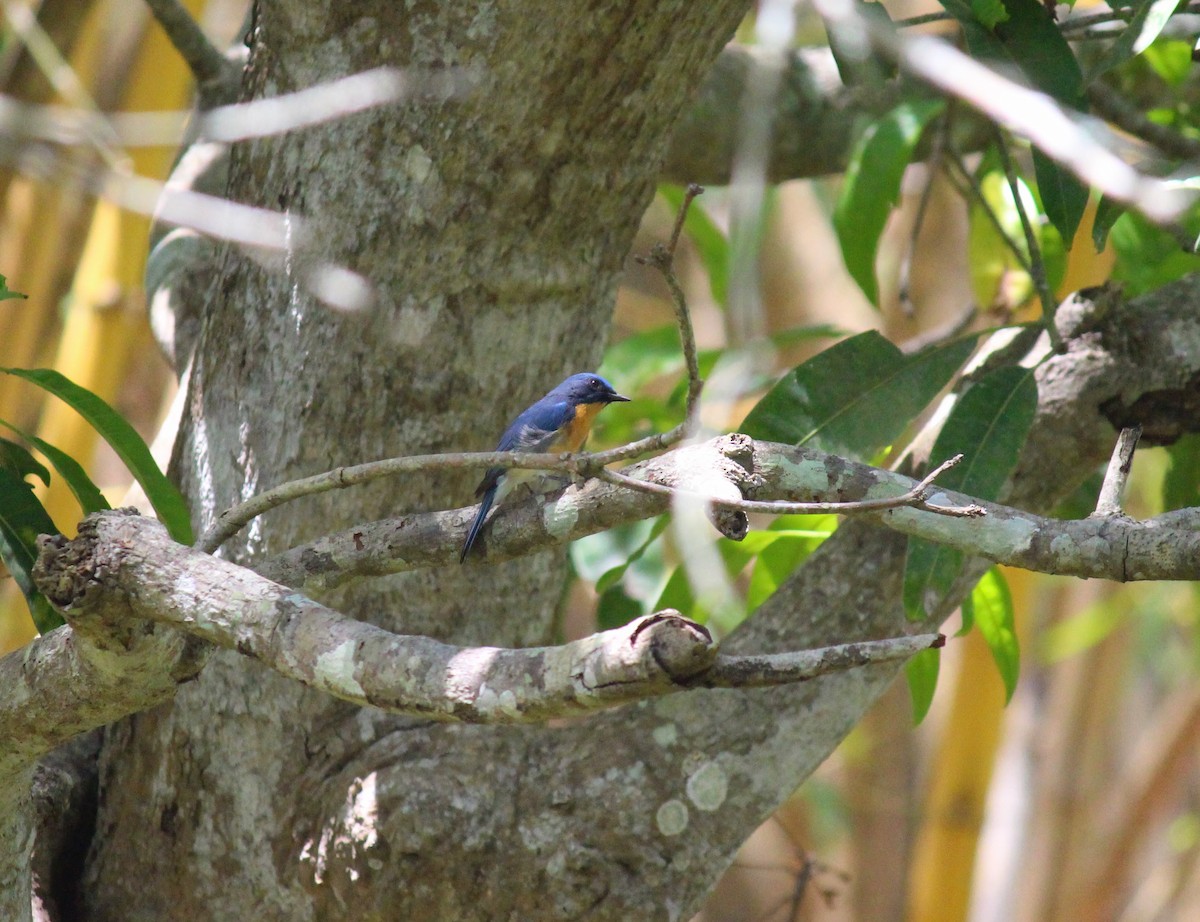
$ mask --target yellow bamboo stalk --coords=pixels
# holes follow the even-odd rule
[[[925,922],[960,922],[967,917],[971,897],[977,847],[985,815],[985,805],[1003,732],[1005,691],[988,646],[977,629],[960,640],[962,662],[954,677],[950,708],[939,737],[929,771],[930,787],[917,837],[909,893],[908,918]],[[1023,647],[1027,647],[1028,609],[1033,596],[1033,573],[1002,568],[1012,595],[1017,633]]]
[[[167,376],[153,349],[144,318],[142,283],[150,222],[148,217],[124,212],[103,201],[96,208],[73,282],[53,367],[112,403],[135,362],[157,363],[159,380],[165,384]],[[149,30],[139,44],[131,66],[119,43],[111,43],[112,27],[129,23],[129,16],[146,16],[143,4],[131,0],[98,4],[89,16],[89,26],[73,60],[82,81],[96,99],[113,98],[114,81],[125,88],[116,95],[125,109],[138,110],[184,108],[188,103],[191,76],[163,33],[156,27]],[[76,413],[55,400],[46,403],[37,433],[90,468],[97,441],[96,433]],[[71,534],[80,510],[59,477],[41,497],[57,526]],[[137,175],[166,178],[174,152],[170,149],[141,148],[127,157],[130,168]],[[0,622],[22,619],[16,612],[25,608],[9,589]],[[204,0],[190,0],[186,5],[194,15],[202,9]],[[164,400],[171,398],[164,385]]]

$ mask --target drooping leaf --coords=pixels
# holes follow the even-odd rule
[[[1082,71],[1071,47],[1039,0],[1002,0],[1008,17],[991,27],[980,21],[968,0],[942,0],[942,6],[961,23],[970,53],[976,58],[1022,72],[1031,85],[1067,106],[1083,112],[1088,108]],[[1046,213],[1067,245],[1072,241],[1087,200],[1087,191],[1073,175],[1048,158],[1035,151],[1035,170]]]
[[[1093,81],[1105,73],[1146,50],[1160,33],[1183,0],[1140,0],[1130,21],[1120,32],[1104,54],[1099,57],[1089,69],[1088,82]]]
[[[1046,215],[1068,245],[1073,239],[1088,203],[1089,191],[1072,173],[1062,167],[1035,148],[1032,156],[1038,188]]]
[[[919,725],[928,714],[936,687],[940,665],[940,649],[921,650],[908,660],[905,667],[912,705],[914,725]]]
[[[0,424],[8,428],[34,446],[46,457],[68,486],[79,502],[84,515],[111,508],[99,489],[78,462],[63,451],[1,419]],[[48,484],[48,480],[43,478],[43,482]]]
[[[932,459],[938,463],[959,453],[964,455],[963,462],[939,476],[937,486],[987,500],[995,499],[1015,465],[1033,419],[1037,401],[1037,387],[1031,370],[1018,367],[1005,367],[985,376],[966,391],[950,413],[934,445]],[[910,538],[904,578],[903,595],[906,612],[914,621],[923,618],[949,590],[961,571],[964,559],[961,551],[921,539]]]
[[[33,568],[38,554],[36,539],[39,534],[54,534],[58,531],[28,482],[12,468],[0,464],[0,556],[27,601],[35,625],[40,633],[45,633],[62,624],[62,619],[36,587],[33,578]]]
[[[36,476],[48,487],[50,483],[50,475],[48,469],[34,458],[26,448],[14,442],[0,438],[0,467],[8,471],[21,479],[31,476]]]
[[[1100,198],[1093,222],[1092,237],[1094,249],[1098,252],[1103,251],[1107,243],[1108,237],[1113,225],[1127,210],[1124,204],[1105,196]]]
[[[943,111],[945,102],[938,100],[919,100],[903,103],[866,127],[851,155],[834,211],[833,220],[847,270],[871,302],[878,307],[878,286],[875,273],[875,263],[879,240],[888,218],[899,197],[901,179],[922,133],[931,120]]]
[[[1006,689],[1006,702],[1011,700],[1019,676],[1020,666],[1020,652],[1015,627],[1012,597],[1006,580],[998,568],[993,567],[984,574],[962,606],[964,625],[969,621],[973,621],[980,631],[991,652]]]
[[[969,356],[975,345],[974,335],[907,356],[875,331],[868,331],[832,346],[790,371],[758,402],[740,429],[753,438],[790,444],[809,444],[831,453],[864,460],[893,442],[948,382]]]
[[[74,383],[53,369],[7,369],[0,370],[31,382],[53,394],[76,410],[114,450],[146,493],[159,518],[173,539],[184,544],[190,544],[193,539],[187,506],[181,494],[159,469],[143,439],[127,421],[99,396]]]

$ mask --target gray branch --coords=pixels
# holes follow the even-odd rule
[[[353,703],[410,716],[468,723],[536,723],[695,688],[752,688],[794,683],[827,673],[906,657],[942,642],[937,635],[927,634],[773,655],[725,656],[706,629],[671,610],[647,616],[627,625],[560,646],[523,649],[453,646],[424,636],[398,635],[346,616],[237,565],[174,543],[159,522],[120,510],[89,516],[75,539],[45,538],[37,572],[39,585],[72,622],[0,660],[0,687],[7,689],[0,710],[0,736],[16,741],[0,762],[0,776],[9,777],[72,736],[165,701],[203,665],[208,642],[256,658],[279,673]]]
[[[947,517],[927,508],[903,507],[867,516],[902,533],[931,540],[998,563],[1049,573],[1116,580],[1200,579],[1200,508],[1140,522],[1124,516],[1100,516],[1074,521],[1046,517],[936,487],[929,489],[927,507],[980,506],[986,514],[978,518]],[[626,470],[637,478],[679,489],[699,481],[701,471],[727,483],[747,500],[797,502],[848,501],[903,495],[918,483],[911,478],[851,461],[813,449],[760,442],[736,434],[677,450]],[[445,564],[456,557],[464,529],[475,511],[471,509],[415,514],[363,525],[310,542],[264,561],[260,573],[303,592],[322,593],[353,580]],[[596,481],[549,496],[530,498],[525,504],[502,509],[485,533],[482,543],[487,563],[508,560],[607,529],[662,514],[669,509],[671,499]],[[736,500],[709,492],[713,506],[736,507]]]

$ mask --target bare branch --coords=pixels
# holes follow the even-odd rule
[[[198,24],[179,0],[146,0],[147,6],[187,65],[198,86],[219,84],[236,87],[241,78],[241,67],[227,58],[211,43]]]
[[[602,473],[602,477],[621,481],[619,485],[598,480],[502,508],[481,542],[481,559],[494,564],[607,529],[667,512],[677,489],[696,493],[695,484],[721,477],[748,499],[746,504],[731,502],[709,490],[700,494],[718,506],[774,511],[791,508],[837,510],[836,506],[812,505],[832,496],[840,501],[879,500],[885,507],[922,487],[912,479],[807,448],[755,442],[738,434],[683,448],[634,466],[625,474]],[[1062,521],[928,486],[924,502],[861,512],[898,531],[934,541],[1001,563],[1056,574],[1124,580],[1200,578],[1200,509],[1177,512],[1144,522],[1115,518]],[[304,544],[262,562],[259,572],[307,593],[322,593],[352,580],[447,564],[460,550],[462,534],[472,512],[468,509],[416,514],[362,525]],[[947,516],[946,509],[965,510],[981,508],[985,518]],[[620,479],[636,475],[636,490]]]
[[[697,687],[748,688],[790,683],[866,664],[901,659],[943,641],[931,634],[770,656],[720,656],[709,631],[670,609],[562,646],[525,649],[460,648],[425,637],[394,634],[327,608],[247,569],[174,543],[158,522],[121,510],[89,516],[75,540],[46,539],[38,566],[38,584],[72,622],[0,661],[0,681],[9,692],[0,706],[0,736],[21,741],[21,750],[8,753],[2,768],[14,771],[70,736],[164,700],[204,659],[194,655],[183,670],[177,651],[188,649],[186,634],[258,659],[283,675],[356,704],[370,705],[400,714],[471,723],[529,723],[578,714]],[[145,631],[146,621],[169,625],[178,631]],[[173,646],[177,655],[164,656],[163,641]]]
[[[1134,452],[1142,433],[1141,425],[1123,429],[1118,438],[1103,481],[1093,516],[1108,516],[1123,515],[1122,499],[1132,466]]]

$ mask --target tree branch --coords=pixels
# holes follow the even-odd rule
[[[504,507],[481,540],[483,559],[490,563],[511,559],[609,528],[665,513],[677,491],[697,493],[692,485],[712,477],[722,478],[749,500],[744,503],[705,491],[704,498],[716,507],[758,511],[831,510],[824,502],[832,498],[850,506],[865,500],[863,514],[905,534],[926,538],[1000,563],[1048,573],[1119,580],[1200,579],[1200,510],[1139,522],[1121,516],[1065,521],[931,487],[904,476],[806,448],[755,442],[740,434],[681,449],[629,468],[642,487],[658,488],[652,495],[628,489],[626,474],[615,484],[593,482]],[[320,594],[352,580],[447,564],[459,550],[462,532],[472,513],[469,509],[417,514],[366,524],[301,545],[264,561],[258,571],[297,590]],[[945,514],[947,510],[981,510],[983,519]]]
[[[943,641],[932,634],[775,655],[724,656],[707,630],[670,609],[562,646],[521,649],[452,646],[424,636],[396,635],[320,605],[245,568],[174,543],[158,522],[121,510],[90,515],[74,540],[44,538],[37,583],[72,622],[0,661],[0,686],[7,690],[0,712],[0,736],[18,741],[6,754],[2,769],[15,772],[75,734],[164,701],[203,663],[203,655],[179,656],[190,647],[186,634],[260,660],[281,674],[348,701],[406,715],[470,723],[527,723],[574,715],[692,688],[750,688],[792,683],[833,671],[904,658]],[[146,630],[145,621],[177,629]]]

